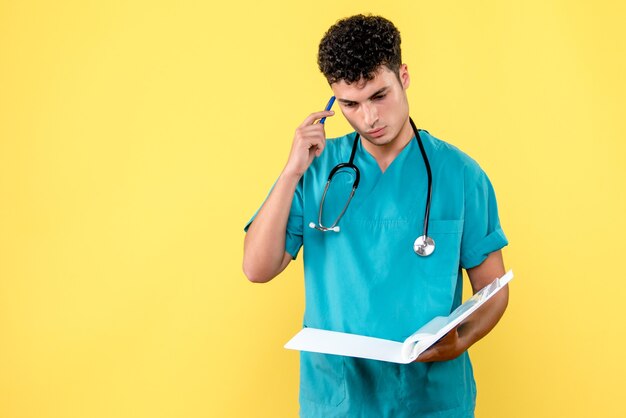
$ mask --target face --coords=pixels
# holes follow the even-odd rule
[[[408,120],[409,112],[406,90],[410,82],[407,66],[403,64],[399,71],[400,81],[395,73],[384,66],[379,67],[372,80],[366,81],[360,80],[349,85],[343,80],[333,83],[331,87],[343,114],[350,124],[361,136],[374,145],[382,146],[394,143],[400,137],[400,142],[410,127]]]

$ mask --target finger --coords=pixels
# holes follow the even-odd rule
[[[428,362],[432,360],[436,354],[436,349],[433,347],[428,349],[419,355],[415,361],[416,362]]]
[[[319,156],[325,147],[325,139],[318,137],[310,137],[308,138],[304,138],[301,143],[301,147],[311,152],[315,153],[316,156]]]
[[[300,150],[296,153],[305,153],[300,155],[304,156],[306,155],[309,162],[310,162],[313,156],[318,157],[325,148],[325,140],[323,137],[315,136],[308,137],[301,137],[296,145],[294,149]]]
[[[301,127],[307,126],[308,125],[312,125],[315,121],[320,119],[324,117],[330,117],[334,115],[334,111],[330,110],[329,111],[325,111],[315,112],[309,115],[303,122],[300,126]]]
[[[324,132],[320,129],[306,129],[313,127],[313,125],[306,128],[302,128],[297,132],[295,140],[296,140],[296,143],[301,143],[306,145],[307,147],[314,143],[316,145],[324,141],[325,141],[325,137]]]
[[[326,142],[326,141],[324,137],[320,144],[317,145],[317,149],[315,153],[316,157],[319,157],[325,148]]]
[[[308,144],[314,142],[316,145],[322,142],[325,142],[325,134],[324,129],[322,125],[317,124],[315,125],[310,125],[298,128],[296,134],[296,141]]]

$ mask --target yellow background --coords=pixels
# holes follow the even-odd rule
[[[479,417],[624,417],[626,384],[623,268],[626,232],[625,7],[622,1],[402,1],[318,2],[93,1],[0,1],[0,418],[199,417],[288,417],[297,415],[298,354],[281,347],[301,326],[303,295],[301,258],[270,285],[250,285],[241,272],[243,225],[261,203],[286,160],[293,131],[306,115],[323,107],[331,92],[316,66],[317,45],[324,31],[339,18],[360,12],[382,14],[396,23],[403,36],[403,55],[413,78],[409,93],[412,115],[419,126],[465,150],[485,168],[497,190],[502,224],[512,245],[505,250],[506,265],[515,271],[509,308],[499,326],[471,350],[476,372]],[[349,127],[339,114],[326,125],[330,137],[346,133]]]

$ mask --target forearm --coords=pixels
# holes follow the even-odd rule
[[[459,338],[465,348],[465,350],[489,333],[495,326],[503,315],[508,304],[509,293],[509,289],[507,285],[464,321],[459,328]],[[467,270],[474,294],[505,273],[505,269],[501,251],[495,251],[488,256],[480,265]]]
[[[507,307],[509,294],[509,289],[507,285],[486,302],[457,327],[451,331],[433,346],[419,356],[416,361],[426,362],[451,360],[456,358],[491,331],[499,321]],[[501,251],[494,251],[480,265],[467,270],[474,294],[504,274],[504,266]]]
[[[255,282],[268,282],[284,269],[286,228],[293,198],[300,176],[289,172],[283,171],[274,186],[271,192],[248,229],[244,242],[243,270],[248,279]]]
[[[459,340],[463,352],[471,346],[489,333],[493,329],[505,312],[508,302],[508,284],[482,306],[466,319],[458,328]]]

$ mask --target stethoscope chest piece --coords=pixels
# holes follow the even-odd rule
[[[414,243],[413,249],[416,254],[422,256],[428,256],[433,253],[435,248],[435,244],[434,240],[430,237],[423,235],[417,238]]]

